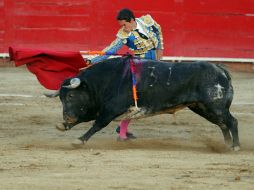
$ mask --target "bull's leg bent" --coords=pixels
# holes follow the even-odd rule
[[[84,142],[88,141],[94,134],[102,129],[108,125],[113,119],[117,117],[117,114],[112,112],[113,111],[109,111],[109,109],[112,110],[110,106],[108,109],[105,109],[101,111],[93,124],[93,125],[85,134],[78,138],[78,139],[71,144],[76,145],[84,144]]]
[[[237,121],[230,113],[228,109],[224,108],[224,110],[215,111],[217,110],[204,105],[198,105],[194,107],[189,107],[192,111],[198,114],[206,119],[211,122],[219,126],[221,129],[224,137],[225,143],[226,144],[233,147],[231,148],[236,151],[240,149],[239,139],[238,134]],[[231,138],[230,133],[230,131],[233,138],[233,141]]]
[[[97,120],[96,120],[91,128],[83,135],[71,143],[73,144],[71,145],[78,146],[83,144],[91,138],[95,133],[99,131],[103,128],[107,126],[107,124],[111,121],[105,122],[107,123],[102,123]]]
[[[225,123],[226,125],[229,129],[233,138],[233,147],[232,145],[233,150],[238,151],[236,150],[240,150],[240,146],[238,132],[238,123],[237,119],[233,117],[229,111],[225,114]]]
[[[230,134],[229,129],[226,125],[222,124],[223,125],[219,125],[220,128],[223,134],[225,143],[228,147],[231,147],[232,145],[232,139]]]
[[[96,119],[93,125],[85,134],[78,138],[83,144],[84,142],[89,140],[95,133],[99,131],[103,128],[107,126],[111,121],[112,120],[106,120]]]

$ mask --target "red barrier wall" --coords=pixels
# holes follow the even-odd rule
[[[126,1],[112,0],[42,0],[0,0],[0,52],[7,52],[9,46],[14,46],[30,48],[43,48],[55,50],[101,50],[106,46],[114,39],[119,27],[115,18],[118,10],[125,7],[133,9],[137,17],[149,13],[162,27],[164,36],[165,50],[165,55],[170,56],[214,57],[247,58],[254,58],[254,0],[230,0],[225,1],[217,0],[197,0],[193,1],[181,0],[130,0]]]

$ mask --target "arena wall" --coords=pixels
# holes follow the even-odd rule
[[[13,46],[26,48],[75,51],[84,50],[101,50],[111,42],[114,38],[119,26],[115,18],[119,9],[127,7],[133,10],[137,17],[149,13],[161,25],[164,36],[164,42],[165,46],[164,57],[186,57],[235,58],[243,58],[254,59],[254,0],[233,0],[229,1],[211,0],[198,0],[194,1],[180,0],[161,0],[157,1],[149,0],[142,0],[138,1],[132,0],[127,1],[111,0],[47,0],[42,1],[34,0],[0,0],[0,53],[8,53],[8,46]],[[124,48],[120,51],[126,52],[128,48]]]

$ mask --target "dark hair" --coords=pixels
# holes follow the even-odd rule
[[[135,20],[135,17],[132,11],[128,9],[125,8],[125,9],[120,10],[116,18],[118,19],[116,20],[127,20],[125,21],[130,22],[132,18],[133,19]]]

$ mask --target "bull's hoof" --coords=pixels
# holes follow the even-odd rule
[[[230,148],[234,145],[232,145],[232,140],[230,139],[226,140],[224,141],[226,142],[224,142],[227,147]]]
[[[230,149],[232,149],[232,151],[239,151],[240,150],[240,146],[234,146]]]
[[[62,131],[66,131],[66,129],[63,123],[59,124],[58,124],[55,126],[57,130]]]
[[[85,144],[84,141],[83,141],[79,139],[75,139],[71,144],[73,144],[71,145],[77,148],[81,147]]]

